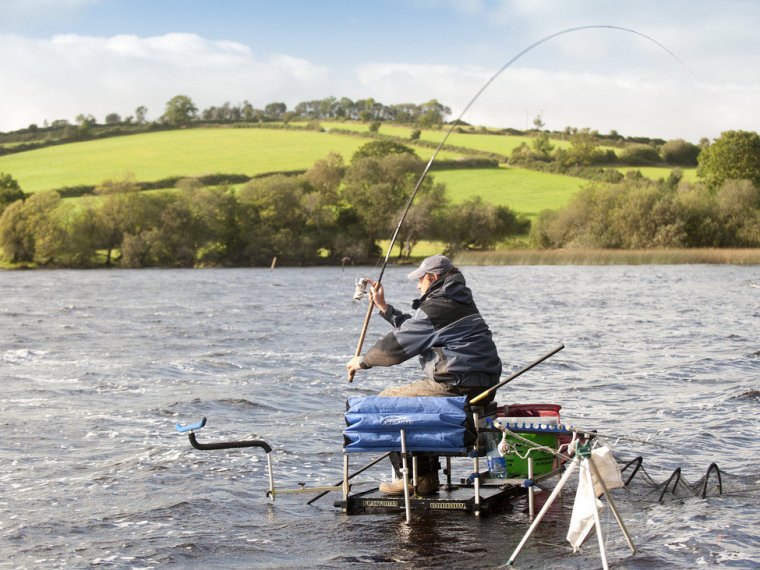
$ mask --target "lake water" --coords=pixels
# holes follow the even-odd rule
[[[504,564],[530,525],[523,500],[507,512],[478,520],[467,514],[417,515],[409,526],[396,514],[347,516],[333,506],[330,495],[307,507],[308,495],[280,495],[273,504],[266,496],[266,460],[260,448],[208,453],[194,450],[173,426],[209,419],[198,440],[259,438],[271,443],[276,482],[282,487],[333,485],[341,476],[345,399],[418,378],[416,362],[359,372],[351,385],[346,381],[345,364],[354,351],[367,306],[352,300],[355,277],[378,275],[374,268],[280,268],[276,269],[176,270],[21,271],[0,273],[0,423],[3,429],[0,455],[0,567],[112,567],[343,568],[372,563],[389,568],[434,567],[492,567]],[[613,441],[618,456],[643,455],[648,474],[661,481],[680,465],[686,478],[696,482],[712,462],[759,485],[760,366],[760,266],[467,267],[462,268],[505,362],[505,377],[563,342],[567,348],[499,391],[499,403],[551,402],[561,404],[564,423],[643,441]],[[617,503],[639,552],[632,557],[616,524],[605,516],[608,556],[614,568],[692,567],[700,564],[751,567],[760,566],[760,493],[754,490],[711,497],[637,501],[620,490]],[[575,555],[564,540],[573,493],[568,493],[539,527],[516,561],[516,568],[583,568],[600,566],[595,538]],[[388,301],[406,309],[417,291],[403,268],[389,267],[384,279]],[[377,315],[370,321],[367,346],[389,329]],[[391,470],[384,464],[358,478],[387,481]]]

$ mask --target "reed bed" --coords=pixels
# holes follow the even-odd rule
[[[628,250],[614,249],[595,249],[573,248],[571,249],[531,250],[521,249],[484,252],[464,252],[456,254],[453,261],[458,265],[637,265],[647,264],[658,265],[681,264],[721,264],[744,265],[760,264],[760,248],[701,248]]]

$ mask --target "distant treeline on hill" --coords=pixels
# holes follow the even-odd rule
[[[247,101],[237,105],[226,103],[199,111],[188,95],[179,95],[166,102],[165,112],[152,121],[147,118],[148,109],[143,106],[137,107],[134,115],[123,117],[117,113],[109,113],[101,124],[90,114],[79,114],[73,124],[64,118],[49,122],[45,120],[42,126],[33,123],[25,129],[0,134],[0,155],[31,150],[54,144],[139,133],[154,130],[164,130],[189,126],[218,125],[261,125],[277,123],[288,125],[296,121],[327,120],[390,123],[416,126],[420,128],[435,128],[444,125],[452,110],[435,99],[423,104],[408,103],[389,105],[378,102],[371,98],[354,101],[345,97],[338,99],[334,97],[300,102],[290,111],[285,103],[277,102],[267,104],[263,109],[257,109]],[[613,130],[607,135],[597,133],[598,140],[605,144],[617,145],[625,143],[659,145],[665,140],[642,137],[624,137]],[[508,135],[524,135],[532,132],[512,128],[496,129],[479,128],[466,130],[467,123],[460,121],[460,132],[469,132]],[[564,133],[569,134],[572,129],[568,126]],[[564,134],[556,131],[556,137]],[[540,116],[533,123],[540,122]]]

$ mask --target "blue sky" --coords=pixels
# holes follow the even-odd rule
[[[457,0],[252,1],[234,0],[0,0],[0,132],[59,119],[74,120],[79,113],[93,114],[101,123],[110,111],[128,117],[140,104],[148,108],[148,119],[160,117],[169,98],[181,93],[190,96],[199,108],[248,100],[257,108],[278,100],[292,107],[300,101],[327,97],[372,98],[383,103],[422,103],[434,98],[451,107],[455,118],[492,75],[514,56],[543,37],[573,27],[603,24],[631,29],[659,42],[682,60],[683,65],[653,42],[637,34],[611,29],[582,30],[556,37],[525,54],[490,85],[462,118],[469,123],[488,126],[526,128],[539,113],[548,128],[587,127],[606,133],[613,129],[625,135],[688,139],[713,138],[730,129],[760,130],[760,1],[653,0]]]

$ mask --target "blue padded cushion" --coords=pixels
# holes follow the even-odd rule
[[[346,415],[347,427],[344,432],[346,452],[401,451],[400,429],[405,429],[407,451],[423,451],[445,453],[466,453],[467,441],[472,441],[473,435],[467,428],[468,413],[466,409],[466,397],[392,397],[349,397]]]

